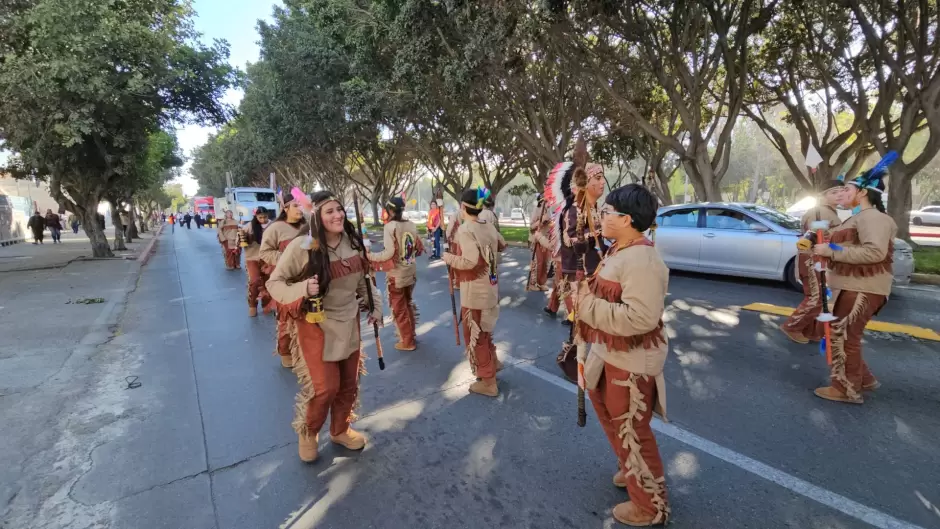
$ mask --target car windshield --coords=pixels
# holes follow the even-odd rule
[[[258,192],[237,192],[237,202],[276,202],[275,194],[272,192],[265,192],[262,191]]]
[[[752,205],[740,206],[742,208],[767,220],[784,228],[796,231],[800,231],[801,227],[801,221],[794,217],[762,206]]]

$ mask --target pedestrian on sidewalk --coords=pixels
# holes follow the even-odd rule
[[[269,211],[261,205],[256,210],[249,225],[241,230],[241,236],[245,243],[245,262],[248,281],[247,289],[248,293],[249,317],[257,317],[257,306],[260,299],[263,313],[267,314],[274,310],[274,305],[264,283],[270,278],[263,270],[263,263],[260,259],[260,249],[264,231],[271,223],[269,219]]]
[[[44,232],[46,225],[46,221],[39,211],[37,210],[27,223],[27,227],[32,231],[34,240],[32,244],[43,244]]]
[[[238,235],[239,227],[238,222],[234,219],[231,211],[226,211],[225,218],[219,225],[217,231],[217,238],[222,248],[223,259],[226,270],[241,269],[240,263],[241,249],[238,244]]]
[[[359,316],[369,288],[375,301],[373,312],[367,318],[369,326],[382,323],[381,294],[366,274],[368,264],[362,256],[363,240],[352,223],[347,220],[343,206],[330,191],[318,191],[311,196],[312,208],[309,222],[311,235],[298,237],[288,244],[267,284],[268,289],[278,304],[278,318],[291,320],[296,327],[296,340],[291,346],[294,362],[294,371],[301,385],[293,424],[299,440],[298,455],[303,462],[314,462],[318,456],[318,434],[329,413],[331,419],[329,429],[331,441],[352,450],[363,450],[367,441],[364,435],[351,428],[352,414],[359,392],[359,375],[363,368]],[[307,312],[329,314],[319,324],[307,320]]]
[[[57,244],[61,242],[61,233],[62,229],[61,220],[58,214],[54,213],[51,209],[48,209],[45,217],[45,222],[46,226],[49,230],[54,244]]]
[[[798,242],[797,271],[802,282],[804,297],[802,301],[780,329],[788,338],[797,343],[804,344],[822,339],[825,327],[817,319],[823,309],[823,297],[827,294],[821,291],[820,273],[815,270],[812,245],[818,235],[812,225],[817,222],[828,223],[828,228],[824,230],[824,236],[827,241],[832,230],[842,224],[835,207],[842,201],[842,195],[845,191],[845,184],[837,179],[822,183],[819,189],[816,206],[807,211],[802,217],[801,224],[804,235]]]
[[[870,170],[849,182],[843,195],[843,205],[858,211],[831,233],[830,243],[819,243],[814,246],[814,254],[829,259],[828,281],[834,293],[832,313],[836,318],[830,329],[831,348],[830,385],[815,390],[816,396],[828,400],[858,404],[863,404],[863,392],[876,390],[880,384],[869,369],[862,355],[862,338],[866,325],[885,305],[891,292],[893,280],[893,243],[898,226],[886,212],[883,200],[884,186],[883,178],[887,171],[885,167],[877,171]]]
[[[378,253],[369,253],[368,257],[374,270],[386,272],[389,302],[393,315],[399,340],[395,345],[395,349],[403,351],[414,351],[416,347],[416,328],[418,312],[412,297],[416,282],[416,259],[423,253],[424,249],[414,223],[403,218],[405,203],[401,197],[392,197],[384,207],[388,220],[384,227],[383,250]],[[436,239],[439,244],[439,234]]]
[[[106,227],[106,220],[103,214],[99,213],[96,214],[96,219],[98,223],[99,229],[103,232],[105,231]]]
[[[440,259],[442,254],[441,243],[441,239],[443,234],[442,223],[443,219],[442,215],[442,211],[438,206],[437,201],[432,201],[429,209],[426,226],[428,234],[433,238],[433,248],[430,260]]]
[[[630,526],[666,525],[670,514],[662,460],[650,424],[654,412],[665,418],[666,399],[663,369],[668,351],[668,342],[662,322],[669,271],[651,242],[643,234],[654,222],[658,206],[657,198],[646,188],[638,184],[630,184],[610,192],[601,211],[602,236],[615,242],[593,274],[576,289],[577,333],[591,348],[579,347],[578,358],[584,369],[584,382],[599,421],[618,460],[618,470],[612,479],[615,486],[628,489],[629,501],[614,506],[613,515],[616,520]]]
[[[171,226],[171,233],[175,233],[175,229],[176,219],[177,221],[175,214],[171,213],[169,217],[168,218],[169,223]]]
[[[79,229],[80,225],[80,221],[78,217],[75,213],[71,213],[68,218],[68,221],[74,234],[78,234]]]
[[[281,211],[276,221],[264,230],[259,251],[260,258],[263,263],[262,268],[265,274],[271,275],[279,261],[284,250],[293,239],[308,232],[309,228],[304,217],[304,211],[289,192],[284,192],[280,201]],[[282,367],[291,368],[295,364],[291,353],[292,349],[294,320],[282,316],[279,309],[277,322],[276,343],[276,353],[280,356]]]
[[[480,221],[478,217],[483,209],[483,204],[490,191],[482,187],[467,189],[462,193],[460,206],[463,220],[456,237],[460,248],[460,256],[446,251],[443,255],[443,260],[453,271],[455,277],[460,283],[460,299],[466,352],[473,374],[479,379],[469,387],[469,391],[491,397],[499,396],[496,374],[501,367],[492,338],[499,311],[497,255],[507,247],[505,241],[492,223]]]
[[[183,219],[183,223],[186,225],[187,229],[191,229],[192,215],[188,212],[184,215]]]

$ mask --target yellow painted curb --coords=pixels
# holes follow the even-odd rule
[[[931,329],[908,325],[894,323],[875,321],[871,321],[866,325],[866,329],[871,331],[904,334],[917,338],[934,341],[940,341],[940,334]],[[753,303],[742,307],[742,309],[752,311],[772,314],[789,317],[795,309],[788,307],[779,306],[763,303]]]

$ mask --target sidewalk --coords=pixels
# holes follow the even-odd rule
[[[73,234],[70,230],[62,233],[62,244],[52,244],[51,236],[47,234],[42,245],[34,245],[30,242],[24,242],[0,248],[0,272],[22,271],[61,268],[74,261],[92,258],[92,251],[90,243],[84,232],[80,229],[78,234]],[[145,249],[154,237],[154,232],[141,233],[141,238],[127,244],[128,251],[114,252],[116,258],[135,259]],[[109,236],[109,242],[113,243],[113,227],[106,231]]]

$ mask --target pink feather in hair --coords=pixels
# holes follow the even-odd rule
[[[305,212],[309,214],[313,210],[313,205],[308,196],[304,193],[297,187],[293,187],[291,190],[291,194],[294,199],[298,204]]]

